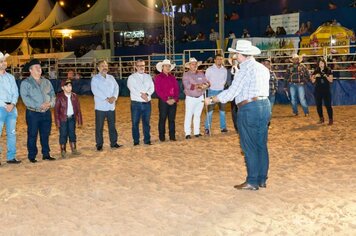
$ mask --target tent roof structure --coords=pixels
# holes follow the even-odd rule
[[[26,31],[38,25],[46,19],[49,15],[51,11],[53,5],[51,4],[49,0],[38,0],[38,2],[37,3],[33,9],[26,18],[17,24],[11,27],[0,32],[0,38],[15,38],[24,37]]]
[[[94,30],[98,30],[102,29],[103,22],[108,22],[112,21],[114,23],[114,27],[127,28],[133,28],[144,25],[149,24],[160,24],[164,22],[164,16],[158,12],[153,9],[147,7],[142,4],[136,0],[98,0],[89,10],[77,16],[54,27],[54,29],[79,28],[84,29]]]

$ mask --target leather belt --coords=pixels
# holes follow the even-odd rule
[[[239,108],[251,102],[261,100],[268,99],[268,97],[264,96],[257,96],[259,97],[254,97],[243,101],[237,104],[238,109]]]
[[[5,102],[5,104],[9,105],[13,104],[10,102]]]
[[[70,119],[74,117],[74,114],[70,115],[67,115],[67,119]]]
[[[29,107],[27,107],[27,110],[40,113],[43,113],[46,112],[40,109],[33,108]]]

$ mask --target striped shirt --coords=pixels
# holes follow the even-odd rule
[[[221,103],[225,103],[231,101],[235,98],[235,103],[237,104],[245,100],[250,99],[254,97],[262,96],[269,97],[269,84],[270,74],[268,69],[264,66],[251,57],[245,61],[240,64],[240,70],[235,76],[231,86],[226,90],[220,93],[217,97]]]

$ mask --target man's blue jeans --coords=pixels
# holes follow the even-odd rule
[[[297,98],[298,96],[299,100],[304,112],[304,114],[309,114],[308,106],[305,95],[305,89],[303,84],[299,84],[291,83],[289,85],[290,91],[291,101],[293,112],[293,113],[297,115],[298,113],[298,105]]]
[[[265,99],[252,102],[240,107],[238,110],[238,116],[237,120],[240,137],[240,141],[241,147],[245,155],[245,159],[247,170],[247,175],[246,182],[254,186],[265,183],[267,178],[269,163],[269,157],[267,145],[268,135],[268,124],[271,114],[271,109],[269,99]]]
[[[139,125],[141,119],[142,117],[142,123],[144,138],[144,143],[147,144],[151,142],[150,138],[150,126],[151,106],[151,102],[141,102],[131,101],[131,109],[132,129],[132,135],[134,142],[134,144],[138,144],[140,140]]]
[[[221,131],[223,129],[226,129],[226,125],[225,110],[226,104],[218,103],[219,109],[220,127]],[[205,129],[210,129],[212,124],[212,117],[214,109],[214,108],[216,104],[212,104],[208,106],[208,116],[206,117],[205,124]],[[223,90],[210,90],[209,88],[208,92],[208,96],[215,96],[219,94]]]
[[[7,112],[5,108],[1,106],[0,111],[0,138],[1,136],[3,127],[6,126],[7,144],[7,160],[11,160],[15,158],[16,156],[16,126],[17,118],[18,114],[15,106],[11,112]],[[0,152],[1,154],[1,149],[2,147],[0,145]]]
[[[37,112],[31,111],[27,109],[26,112],[27,134],[28,135],[27,139],[28,157],[31,161],[35,159],[38,152],[37,145],[37,137],[39,132],[40,137],[40,141],[42,148],[42,156],[49,156],[50,151],[49,142],[49,137],[51,130],[52,122],[52,118],[50,110],[43,112]]]

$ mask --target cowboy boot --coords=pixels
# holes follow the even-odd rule
[[[77,150],[76,146],[76,142],[70,142],[71,152],[72,150],[72,155],[79,155],[82,154],[78,151]]]
[[[324,123],[324,119],[325,118],[321,117],[318,123],[319,124],[323,124]]]
[[[333,125],[333,119],[329,119],[329,121],[328,125]]]
[[[66,149],[66,144],[60,144],[61,153],[61,157],[64,158],[68,157],[67,156]]]

